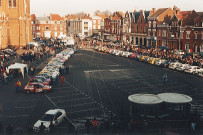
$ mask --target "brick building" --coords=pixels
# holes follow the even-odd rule
[[[31,29],[30,10],[30,1],[28,0],[0,0],[0,48],[6,48],[8,45],[21,47],[26,45],[29,41],[32,41]]]
[[[148,16],[152,15],[155,11],[155,9],[151,10],[153,11],[142,11],[142,10],[138,12],[134,11],[132,14],[132,22],[131,27],[132,25],[131,41],[132,44],[147,46],[147,38],[148,22]]]
[[[31,20],[32,28],[32,34],[34,38],[42,37],[43,38],[49,38],[53,37],[54,38],[58,38],[60,36],[66,35],[66,24],[65,19],[57,14],[50,14],[50,16],[44,17],[36,17],[35,14],[32,14],[31,16],[32,22]]]
[[[174,11],[170,8],[163,8],[159,9],[153,14],[148,17],[148,29],[147,38],[148,46],[154,47],[154,48],[156,47],[157,37],[157,26],[165,23],[169,23],[170,20],[174,13]]]

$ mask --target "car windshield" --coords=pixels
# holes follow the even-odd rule
[[[49,114],[45,114],[41,119],[41,121],[52,121],[54,119],[54,115]]]

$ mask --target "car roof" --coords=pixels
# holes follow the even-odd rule
[[[53,109],[48,111],[44,114],[56,114],[57,112],[61,112],[63,110],[61,109]]]

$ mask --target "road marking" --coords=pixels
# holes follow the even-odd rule
[[[57,97],[53,96],[49,98],[53,99],[66,97],[70,97],[73,96],[84,95],[82,94],[72,94],[74,95],[63,96],[65,95],[61,96],[55,96]]]
[[[69,113],[73,114],[74,113],[78,113],[83,112],[96,110],[104,108],[102,107],[98,107],[100,108],[95,108],[83,110],[70,112]]]
[[[58,106],[48,97],[45,93],[45,95],[52,104],[58,109]]]
[[[81,99],[76,99],[68,100],[64,100],[55,102],[56,104],[59,103],[69,102],[74,101],[86,99],[90,99],[88,98],[79,98]]]
[[[34,104],[33,106],[21,107],[14,107],[17,109],[29,109],[34,107]]]

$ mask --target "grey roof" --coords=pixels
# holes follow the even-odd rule
[[[133,13],[134,17],[134,21],[136,24],[140,16],[140,12],[135,12]]]
[[[148,21],[148,16],[150,15],[150,11],[144,11],[145,19],[146,24]]]
[[[49,21],[51,19],[48,17],[36,17],[37,20],[42,21]]]

